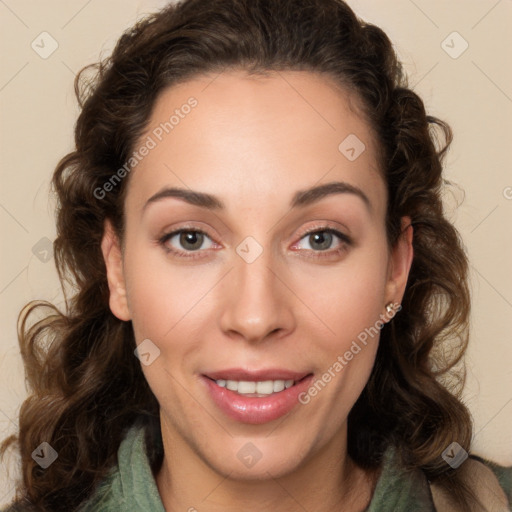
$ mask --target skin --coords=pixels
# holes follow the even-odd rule
[[[306,405],[297,405],[286,417],[260,425],[241,423],[226,416],[211,400],[198,376],[203,372],[232,367],[255,369],[275,367],[312,372],[319,378],[367,327],[373,326],[390,302],[401,303],[413,255],[410,219],[403,218],[404,233],[394,248],[389,247],[385,232],[386,188],[378,168],[373,133],[355,107],[355,100],[322,76],[305,71],[273,73],[266,77],[249,77],[242,71],[229,71],[216,76],[202,76],[166,90],[158,97],[148,128],[141,141],[193,95],[199,103],[131,172],[125,201],[126,229],[122,245],[107,220],[102,245],[108,276],[111,310],[119,319],[132,321],[137,344],[148,338],[160,349],[160,356],[142,370],[161,407],[164,460],[155,477],[166,510],[237,511],[327,511],[342,506],[345,511],[360,511],[368,504],[378,475],[361,470],[347,454],[347,415],[369,379],[378,344],[377,335]],[[370,206],[353,193],[335,193],[303,208],[290,208],[291,198],[297,191],[336,181],[345,182],[364,191]],[[212,211],[169,196],[144,206],[150,197],[164,188],[176,186],[216,195],[226,206],[225,211]],[[355,134],[367,147],[357,159],[351,162],[337,148],[349,134]],[[169,231],[192,228],[208,232],[202,242],[180,242],[179,234],[162,245],[158,240]],[[254,238],[264,250],[256,260],[248,264],[235,250],[248,235]],[[335,236],[324,244],[304,231],[328,226],[352,238],[350,245]],[[249,441],[261,452],[261,459],[250,468],[241,463],[236,454]],[[197,259],[181,258],[166,251],[165,247],[199,255]]]

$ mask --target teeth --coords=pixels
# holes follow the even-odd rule
[[[285,388],[285,381],[283,380],[276,380],[278,381],[274,381],[274,392],[278,392],[284,390]]]
[[[268,380],[270,381],[261,381],[256,383],[256,393],[261,394],[270,394],[274,392],[275,391],[274,386],[274,381]],[[240,386],[238,391],[240,392]]]
[[[255,393],[256,391],[256,382],[242,381],[241,381],[237,383],[237,391],[241,394],[248,394]]]
[[[215,381],[218,386],[225,387],[230,390],[245,395],[251,395],[255,394],[260,395],[269,395],[273,393],[282,391],[289,388],[294,384],[294,380],[271,380],[254,382],[256,381],[239,381],[219,379]]]

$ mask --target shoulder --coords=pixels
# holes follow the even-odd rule
[[[161,502],[156,483],[153,478],[147,451],[146,436],[146,427],[140,423],[136,423],[127,430],[118,450],[117,463],[112,469],[111,473],[102,482],[90,498],[84,502],[78,512],[102,512],[142,510],[165,512]]]
[[[117,461],[90,496],[78,506],[77,512],[116,512],[120,511],[127,512],[138,510],[149,510],[157,512],[166,512],[159,496],[158,489],[153,477],[147,451],[146,434],[147,429],[142,423],[137,422],[129,428],[125,432],[117,453]],[[33,512],[29,508],[13,503],[9,508],[0,512]]]
[[[372,497],[370,505],[365,512],[409,512],[413,510],[420,510],[424,512],[467,512],[456,505],[452,497],[442,488],[434,482],[429,482],[426,473],[419,468],[407,469],[401,460],[399,447],[389,446],[385,452],[382,462],[380,475]],[[484,506],[485,512],[510,512],[512,501],[512,467],[504,467],[475,455],[471,454],[458,469],[464,481],[474,492]]]
[[[110,473],[103,479],[90,497],[80,505],[78,512],[108,512],[112,510],[118,510],[120,505],[126,505],[126,500],[123,490],[123,468],[136,469],[137,464],[132,465],[133,461],[126,461],[127,455],[136,453],[136,458],[141,455],[134,445],[138,441],[143,440],[143,431],[140,427],[132,426],[125,434],[121,443],[118,449],[117,462],[111,469]]]
[[[501,466],[479,456],[471,455],[463,464],[459,469],[465,481],[472,489],[488,511],[504,512],[509,511],[512,503],[512,466],[508,467]],[[450,496],[436,485],[435,482],[431,484],[431,490],[435,506],[438,512],[456,512],[458,509],[453,503]]]
[[[91,497],[81,504],[77,510],[80,512],[107,512],[114,510],[111,506],[112,502],[118,498],[113,491],[113,486],[118,474],[117,465],[111,472],[108,477],[105,478],[96,489]],[[5,508],[0,509],[0,512],[36,512],[33,506],[23,504],[18,502],[15,502]]]
[[[369,505],[365,512],[408,512],[421,510],[423,512],[435,512],[434,505],[426,476],[420,468],[408,469],[403,464],[400,455],[400,448],[389,444],[383,455],[380,474]]]

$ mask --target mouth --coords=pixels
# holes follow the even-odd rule
[[[313,373],[302,372],[302,373],[276,369],[249,372],[242,370],[227,370],[200,375],[206,385],[208,393],[213,401],[221,411],[231,418],[244,423],[259,424],[274,420],[288,413],[299,403],[298,398],[301,392],[306,390],[313,378]]]

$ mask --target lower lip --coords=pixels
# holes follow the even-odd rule
[[[261,424],[275,420],[287,414],[299,403],[298,396],[307,390],[313,378],[313,375],[309,375],[294,385],[280,392],[264,397],[250,397],[239,394],[224,387],[220,387],[211,379],[205,376],[201,376],[207,387],[209,394],[218,407],[228,416],[233,419],[240,422],[252,424]]]

